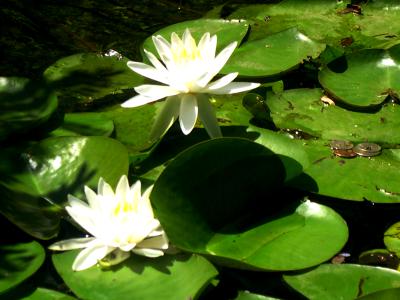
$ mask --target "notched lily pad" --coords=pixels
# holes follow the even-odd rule
[[[130,70],[127,66],[128,59],[113,51],[109,51],[107,55],[103,55],[92,53],[82,53],[62,58],[46,69],[44,73],[45,78],[54,84],[58,90],[58,94],[70,100],[73,99],[80,102],[89,103],[110,94],[116,94],[121,93],[123,89],[128,89],[140,85],[143,81],[143,77]]]
[[[187,251],[207,255],[217,262],[230,266],[253,269],[276,270],[290,270],[306,268],[322,262],[328,259],[341,249],[347,239],[347,226],[341,217],[328,207],[307,201],[300,204],[278,201],[279,193],[275,193],[284,180],[284,167],[279,157],[260,145],[244,139],[232,138],[223,138],[200,143],[190,148],[179,155],[168,165],[157,181],[152,193],[152,201],[159,219],[173,244]],[[292,245],[296,245],[296,251],[292,250]]]
[[[381,290],[400,287],[400,272],[393,270],[384,268],[347,264],[323,264],[315,269],[305,272],[297,274],[284,275],[283,278],[289,285],[309,299],[318,299],[337,300],[335,299],[351,300]]]
[[[277,75],[294,68],[309,58],[315,58],[325,49],[325,45],[314,41],[299,31],[295,27],[287,30],[271,35],[261,39],[248,41],[239,47],[234,53],[222,70],[221,73],[239,72],[240,75],[247,76],[256,76],[256,77]]]
[[[94,300],[103,300],[116,299],[127,300],[136,299],[151,300],[155,299],[178,300],[196,299],[200,293],[218,273],[214,266],[203,257],[196,255],[181,254],[176,256],[168,255],[157,258],[149,258],[133,255],[126,261],[109,269],[102,269],[96,266],[83,271],[75,272],[71,268],[73,261],[78,253],[77,251],[69,251],[64,253],[53,255],[52,258],[57,271],[71,290],[79,297],[83,299]]]
[[[270,114],[276,126],[282,129],[300,130],[312,136],[324,139],[328,141],[333,140],[344,140],[356,142],[363,142],[367,141],[387,145],[394,145],[400,143],[400,132],[396,129],[400,127],[400,105],[392,104],[385,105],[378,111],[374,113],[357,112],[345,109],[336,105],[330,105],[322,101],[323,92],[319,89],[294,89],[275,95],[267,100],[267,104],[271,112]]]
[[[333,96],[350,105],[358,107],[363,107],[374,106],[380,104],[389,96],[398,98],[400,90],[400,82],[398,79],[400,76],[400,45],[396,45],[386,50],[382,49],[366,49],[346,56],[346,65],[344,70],[334,71],[335,65],[342,63],[343,59],[338,59],[332,62],[332,66],[323,68],[319,74],[319,80],[322,86]]]

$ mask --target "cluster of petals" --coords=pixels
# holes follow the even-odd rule
[[[73,262],[72,269],[76,271],[84,270],[104,261],[105,264],[112,265],[120,262],[128,258],[132,252],[136,254],[152,257],[162,256],[168,247],[168,239],[159,222],[154,216],[149,198],[152,186],[141,195],[141,184],[139,180],[130,187],[126,176],[122,176],[117,185],[115,193],[109,184],[102,179],[99,180],[97,194],[85,185],[85,192],[87,203],[69,194],[66,210],[73,220],[92,236],[86,237],[69,239],[54,243],[48,248],[60,251],[76,249],[82,249]]]
[[[210,82],[220,71],[228,60],[237,46],[237,42],[233,42],[216,55],[217,41],[217,35],[211,36],[208,32],[203,35],[197,45],[188,28],[180,38],[176,33],[172,33],[170,42],[160,35],[154,36],[152,38],[159,57],[144,49],[151,66],[141,62],[129,61],[127,66],[138,74],[163,84],[145,84],[135,87],[137,95],[123,103],[122,107],[135,107],[166,98],[166,103],[157,118],[152,130],[151,139],[157,139],[167,130],[178,117],[181,129],[184,134],[189,134],[194,127],[198,116],[211,137],[220,137],[221,133],[212,105],[209,100],[211,95],[226,94],[233,94],[253,89],[259,86],[259,83],[243,82],[232,82],[238,76],[238,72],[230,73],[214,81]]]

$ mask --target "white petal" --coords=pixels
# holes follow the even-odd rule
[[[240,73],[236,72],[234,73],[230,73],[215,81],[209,84],[205,89],[205,91],[212,93],[213,90],[219,89],[227,85],[233,81],[238,75]]]
[[[171,35],[171,47],[172,51],[176,51],[183,48],[183,43],[181,39],[179,37],[174,31]]]
[[[186,28],[183,34],[182,39],[185,49],[190,53],[196,50],[197,48],[196,43],[190,32],[191,31],[187,28]]]
[[[85,186],[84,189],[85,194],[89,205],[92,209],[97,210],[99,206],[98,201],[97,194],[91,189],[87,186]]]
[[[150,186],[140,198],[137,209],[138,213],[143,216],[149,218],[154,218],[154,215],[150,200],[149,195],[151,191],[153,186]]]
[[[214,109],[209,101],[207,96],[203,95],[199,95],[198,97],[199,117],[204,127],[211,138],[223,137],[222,136],[222,135],[215,113]]]
[[[127,252],[132,250],[136,245],[135,243],[131,243],[124,245],[120,245],[119,247],[123,252]]]
[[[101,266],[105,266],[109,267],[110,266],[115,265],[124,261],[130,257],[130,252],[122,251],[119,249],[115,249],[112,253],[104,258],[100,261],[99,262]]]
[[[179,114],[180,98],[176,96],[171,96],[173,97],[168,97],[161,111],[157,117],[153,125],[152,130],[150,134],[150,141],[153,142],[157,141],[169,128],[174,122]]]
[[[156,98],[158,97],[149,97],[142,95],[138,95],[129,99],[123,103],[122,102],[121,107],[127,108],[131,108],[141,106],[158,100],[164,97]]]
[[[133,198],[129,200],[131,200],[135,210],[138,211],[139,201],[140,203],[141,197],[141,184],[140,180],[138,180],[131,186],[130,191],[130,197],[132,197]]]
[[[96,219],[101,216],[93,215],[93,211],[88,208],[87,209],[83,209],[79,207],[76,206],[72,207],[67,206],[66,209],[69,214],[81,227],[92,235],[94,236],[98,236],[98,226],[96,226],[97,222],[102,222]]]
[[[198,111],[197,101],[196,96],[195,96],[191,94],[185,94],[181,96],[181,100],[179,116],[180,125],[182,132],[186,135],[190,133],[194,127],[195,124],[197,119]]]
[[[144,51],[146,55],[149,60],[157,70],[158,71],[166,72],[167,71],[165,67],[157,58],[154,54],[150,52],[145,49],[144,50]]]
[[[61,251],[77,249],[85,248],[92,243],[95,239],[94,237],[89,237],[87,238],[79,238],[69,239],[57,242],[53,244],[48,247],[50,250]]]
[[[120,179],[117,185],[116,190],[116,196],[119,201],[125,201],[126,197],[127,196],[130,189],[129,183],[127,178],[126,175],[123,175]]]
[[[139,248],[135,248],[130,251],[138,255],[154,258],[155,257],[159,257],[164,255],[164,252],[160,250],[152,249],[142,248],[144,249]]]
[[[202,53],[208,50],[207,49],[209,46],[210,48],[210,34],[211,33],[208,32],[204,33],[199,42],[198,45],[199,52]]]
[[[159,99],[170,96],[176,95],[180,93],[180,91],[169,86],[168,86],[145,84],[134,88],[136,92],[146,97],[152,98],[155,99]]]
[[[163,37],[159,35],[157,36],[152,36],[153,42],[161,59],[169,69],[173,61],[173,56],[171,50],[171,46],[168,41],[163,38]]]
[[[225,86],[215,90],[209,91],[209,93],[216,94],[232,94],[239,93],[245,91],[246,91],[259,87],[260,85],[259,83],[241,82],[232,82]]]
[[[135,72],[143,76],[162,83],[167,84],[168,84],[168,79],[166,71],[165,72],[161,69],[157,69],[144,63],[132,61],[127,62],[127,66]]]
[[[72,269],[75,271],[79,271],[84,270],[93,266],[100,260],[115,249],[114,247],[111,247],[103,245],[96,245],[92,247],[89,247],[81,251],[75,259],[73,263]]]
[[[210,65],[212,66],[210,70],[198,81],[199,86],[204,86],[208,84],[211,79],[221,70],[228,60],[237,46],[237,42],[235,41],[229,45],[221,51]]]
[[[169,242],[166,235],[164,234],[156,237],[154,237],[148,238],[144,240],[137,245],[138,248],[145,248],[162,249],[166,249],[168,248],[168,244]]]
[[[210,60],[214,60],[215,58],[217,42],[217,36],[215,35],[213,36],[212,36],[205,52],[206,58]]]
[[[105,182],[103,178],[100,178],[98,184],[98,194],[107,197],[112,197],[112,199],[115,195],[113,190],[110,185],[106,182]]]
[[[79,207],[83,209],[89,209],[89,206],[83,201],[79,199],[72,195],[68,194],[68,196],[67,197],[69,206],[74,207]]]

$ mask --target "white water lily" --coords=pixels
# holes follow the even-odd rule
[[[131,252],[149,257],[155,257],[162,256],[168,247],[168,239],[159,222],[154,216],[149,197],[152,186],[141,195],[141,184],[139,180],[129,188],[127,176],[123,175],[119,181],[115,191],[102,179],[98,180],[98,194],[85,185],[85,192],[88,203],[70,195],[68,197],[69,204],[66,209],[70,216],[84,229],[94,237],[76,238],[53,243],[49,248],[60,251],[85,248],[78,254],[71,268],[76,271],[87,269],[103,260],[103,264],[112,265],[118,263],[128,258]]]
[[[134,88],[138,95],[123,103],[122,107],[136,107],[165,98],[166,102],[153,127],[150,139],[154,140],[159,138],[173,123],[179,117],[180,126],[183,134],[189,134],[194,127],[198,116],[211,137],[218,137],[222,136],[213,108],[209,100],[211,94],[232,94],[250,90],[258,87],[259,83],[241,82],[232,82],[238,76],[238,72],[228,74],[215,81],[210,82],[224,66],[237,46],[237,42],[232,42],[216,56],[217,35],[211,36],[208,32],[203,35],[197,45],[189,30],[185,29],[181,39],[176,33],[171,33],[171,43],[160,35],[153,36],[152,39],[161,61],[152,53],[144,49],[144,51],[152,66],[140,62],[130,61],[127,64],[133,71],[143,76],[164,84],[164,85],[145,84]]]

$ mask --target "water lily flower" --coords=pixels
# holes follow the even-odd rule
[[[157,118],[153,127],[150,139],[155,140],[165,133],[168,129],[179,116],[179,121],[182,132],[186,135],[190,133],[194,127],[198,116],[210,137],[218,137],[222,136],[213,108],[209,100],[211,95],[240,93],[258,87],[259,83],[243,82],[232,82],[238,76],[238,72],[230,73],[214,81],[210,82],[224,66],[237,46],[237,42],[232,42],[216,56],[217,35],[210,36],[208,32],[203,35],[197,45],[188,28],[186,29],[181,38],[173,31],[170,42],[160,35],[153,36],[152,39],[161,61],[151,52],[143,50],[152,65],[148,65],[140,62],[130,61],[127,64],[130,69],[143,76],[159,82],[165,85],[146,84],[135,87],[137,95],[123,103],[121,107],[135,107],[166,98],[166,103]]]
[[[107,265],[112,265],[120,262],[128,258],[131,252],[149,257],[155,257],[162,256],[168,247],[168,239],[159,222],[154,216],[149,197],[152,187],[148,188],[142,195],[140,180],[130,187],[126,176],[122,176],[117,185],[115,192],[101,177],[98,183],[98,194],[85,185],[85,191],[87,203],[71,195],[67,196],[69,205],[65,207],[70,216],[84,229],[93,236],[91,237],[69,239],[52,244],[49,249],[60,251],[85,248],[78,255],[72,265],[73,271],[80,271],[102,262]]]

